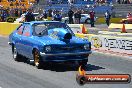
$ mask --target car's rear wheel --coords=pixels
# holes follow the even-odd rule
[[[41,56],[39,55],[39,51],[37,50],[35,50],[33,54],[34,60],[34,64],[38,69],[42,68],[43,64],[41,60]]]
[[[21,57],[20,53],[19,55],[15,46],[12,46],[12,50],[13,58],[15,61],[19,61]]]

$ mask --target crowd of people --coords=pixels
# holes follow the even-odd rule
[[[21,8],[15,7],[17,8],[2,8],[1,6],[0,11],[0,20],[1,22],[5,22],[8,17],[20,17],[24,12],[25,14],[27,9],[25,8],[23,8],[19,7]]]
[[[119,4],[130,4],[131,3],[130,0],[117,0],[116,2]]]
[[[1,7],[0,10],[0,20],[1,22],[5,22],[6,20],[6,18],[11,17],[19,17],[24,13],[26,13],[25,17],[25,21],[30,22],[30,21],[34,21],[35,19],[34,15],[33,14],[34,10],[33,12],[33,9],[28,9],[28,11],[25,7],[24,9],[20,7],[16,6],[16,8],[5,8]],[[63,11],[55,10],[54,11],[50,9],[51,10],[45,11],[40,12],[42,13],[38,12],[40,13],[38,14],[42,14],[39,16],[39,20],[47,19],[50,20],[58,21],[62,21],[62,18],[65,16],[61,14],[63,14]],[[82,15],[83,11],[79,9],[73,10],[74,9],[69,9],[69,11],[67,13],[68,18],[68,22],[66,23],[73,24],[80,24],[81,22],[80,23],[81,17],[81,13]],[[95,19],[94,21],[95,16],[95,12],[92,10],[88,12],[85,14],[89,14],[90,18],[90,21],[91,27],[95,27],[94,22],[95,24]],[[107,10],[104,14],[105,21],[108,26],[109,26],[111,17],[111,13]],[[105,2],[105,0],[95,0],[98,2]],[[7,1],[11,2],[14,0],[9,0]],[[38,2],[40,1],[38,0],[37,0]],[[121,0],[117,0],[119,1]],[[122,0],[124,1],[126,0]]]
[[[35,21],[35,16],[34,18],[33,11],[34,13],[33,9],[23,10],[21,8],[17,8],[13,9],[15,8],[8,9],[10,8],[4,9],[1,8],[0,11],[0,16],[1,20],[0,20],[1,22],[5,22],[7,17],[19,17],[24,13],[26,13],[25,17],[25,21],[29,22],[31,21]],[[41,12],[40,14],[42,15],[39,16],[39,20],[47,19],[50,20],[58,21],[62,21],[62,12],[57,10],[53,11],[50,9],[51,10]],[[67,12],[68,20],[69,22],[66,23],[73,24],[80,24],[81,22],[80,23],[81,17],[82,12],[83,14],[82,10],[75,10],[69,9],[68,14]],[[95,13],[92,9],[89,13],[86,14],[89,14],[90,18],[90,23],[92,28],[93,27],[95,26],[94,24],[95,20],[94,22],[95,14]],[[109,27],[109,23],[110,21],[111,15],[109,11],[106,11],[105,15],[106,23]]]
[[[46,19],[56,21],[62,21],[62,16],[63,18],[62,13],[62,12],[57,10],[53,11],[51,9],[46,12],[45,10],[43,13],[39,18],[41,20]],[[68,13],[67,14],[68,18],[68,22],[66,23],[73,24],[80,24],[81,23],[80,19],[81,21],[81,14],[84,12],[81,10],[77,10],[79,9],[75,10],[69,9]],[[95,16],[95,12],[92,10],[88,13],[86,13],[90,15],[90,21],[91,27],[95,27],[94,26],[95,19],[94,21]]]

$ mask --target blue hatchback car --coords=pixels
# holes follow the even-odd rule
[[[10,44],[12,48],[12,52],[14,60],[17,60],[15,61],[22,59],[19,57],[23,56],[29,59],[28,60],[28,61],[33,62],[36,67],[39,68],[40,68],[45,65],[49,62],[74,62],[80,65],[86,65],[88,61],[88,57],[90,53],[91,55],[91,44],[88,40],[76,37],[72,30],[70,28],[67,24],[55,21],[35,21],[31,22],[26,22],[22,24],[14,31],[9,35],[9,44]]]

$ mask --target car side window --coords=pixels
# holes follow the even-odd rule
[[[35,34],[38,35],[47,35],[47,28],[46,30],[47,26],[44,24],[40,25],[36,25],[34,28],[35,30]]]
[[[17,34],[22,35],[24,26],[22,25],[18,28],[17,33]]]
[[[24,30],[22,35],[25,36],[30,36],[30,25],[25,25]]]

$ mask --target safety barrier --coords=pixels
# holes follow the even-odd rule
[[[120,37],[116,35],[111,35],[113,36],[109,35],[101,35],[87,34],[77,34],[75,35],[82,38],[86,38],[91,42],[92,48],[93,50],[104,51],[107,53],[107,52],[111,52],[116,54],[117,53],[121,55],[125,55],[132,56],[132,38],[130,37],[125,37],[127,36],[122,37]],[[129,33],[129,35],[131,35],[132,37],[132,33]],[[121,33],[118,34],[117,32],[118,35],[122,35]],[[125,34],[124,32],[123,34],[124,36]],[[127,35],[128,35],[128,33],[126,34]]]
[[[4,35],[7,36],[8,35],[17,28],[20,24],[21,23],[12,23],[4,22],[0,22],[0,35]]]
[[[0,35],[8,35],[20,25],[22,23],[12,23],[4,22],[0,22]],[[85,33],[87,33],[87,29],[86,29],[85,25],[81,24],[68,24],[74,32],[75,33],[79,33],[77,32],[81,33],[85,31]],[[82,32],[82,30],[83,30],[83,31]]]
[[[120,23],[120,21],[124,18],[111,18],[110,23]],[[102,23],[106,23],[105,18],[103,17],[99,18],[98,18],[96,22],[96,23],[100,23],[98,24]]]

